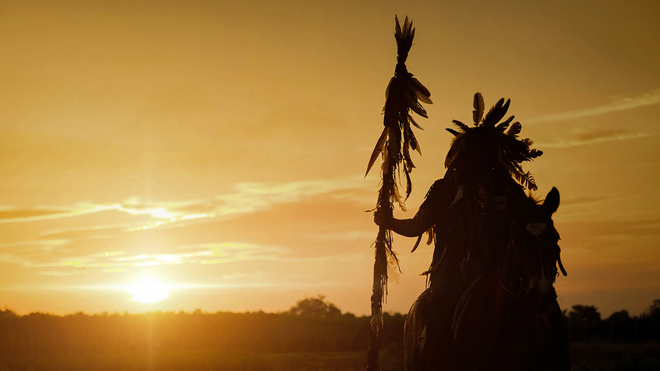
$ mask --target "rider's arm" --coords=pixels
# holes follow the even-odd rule
[[[429,229],[433,225],[433,221],[427,215],[424,210],[420,210],[413,218],[407,219],[397,219],[393,217],[388,217],[378,212],[374,213],[374,222],[378,225],[391,230],[398,234],[408,237],[416,237],[421,235]]]
[[[440,220],[448,215],[443,211],[449,207],[453,199],[459,197],[453,185],[443,179],[439,179],[434,184],[429,191],[424,202],[414,217],[410,219],[397,219],[377,211],[374,215],[374,222],[378,225],[393,231],[398,234],[408,237],[416,237],[421,235],[430,229],[435,224],[442,221]]]

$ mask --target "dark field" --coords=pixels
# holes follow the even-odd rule
[[[215,313],[155,312],[143,314],[108,314],[88,315],[81,313],[64,316],[36,313],[20,316],[9,310],[0,310],[0,371],[83,370],[170,370],[174,371],[219,370],[291,370],[364,370],[370,317],[342,313],[332,305],[325,304],[321,298],[302,301],[289,312],[279,313],[250,312],[246,313],[219,312]],[[587,371],[660,370],[660,300],[656,300],[648,312],[633,318],[626,311],[616,312],[603,321],[594,306],[575,306],[566,313],[573,371]],[[403,329],[406,315],[385,313],[381,339],[380,366],[383,371],[403,370]],[[301,304],[318,304],[307,308]]]
[[[178,371],[191,370],[262,370],[266,371],[305,370],[359,370],[365,354],[357,352],[335,353],[260,353],[238,352],[220,352],[208,350],[202,351],[187,351],[156,353],[150,355],[142,353],[115,353],[93,354],[78,356],[61,356],[32,358],[28,357],[6,358],[0,360],[0,371],[28,370],[79,371],[97,370],[101,371],[130,370],[174,370]]]
[[[222,352],[211,350],[201,351],[184,351],[160,352],[151,354],[139,352],[105,353],[81,355],[59,355],[32,357],[15,357],[7,356],[0,358],[0,371],[13,370],[63,370],[71,371],[94,370],[191,370],[288,371],[316,370],[315,371],[363,370],[365,352],[317,352],[295,353],[231,352]],[[660,370],[660,343],[639,343],[637,344],[571,344],[571,353],[573,370],[586,371]],[[403,361],[400,352],[385,348],[381,354],[381,370],[403,370]]]
[[[624,344],[578,344],[571,344],[571,359],[574,371],[592,371],[599,370],[613,371],[634,370],[655,371],[660,370],[660,343]]]

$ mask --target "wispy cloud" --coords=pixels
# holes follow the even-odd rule
[[[658,88],[643,94],[631,97],[625,97],[601,106],[579,110],[541,116],[535,117],[525,120],[526,123],[531,123],[552,122],[575,119],[600,115],[619,111],[623,111],[653,105],[660,104],[660,88]]]
[[[584,196],[570,199],[562,199],[561,203],[563,207],[564,206],[571,205],[576,205],[578,206],[590,204],[589,205],[608,201],[613,199],[612,198],[602,197]]]
[[[67,218],[105,212],[116,212],[156,221],[150,226],[158,226],[171,222],[211,217],[224,217],[253,212],[266,209],[279,204],[293,203],[322,194],[335,193],[337,197],[346,197],[345,193],[359,188],[364,185],[359,177],[341,179],[325,180],[314,180],[276,183],[262,182],[248,182],[235,184],[232,192],[219,195],[209,200],[202,200],[178,202],[144,202],[137,198],[132,198],[119,203],[100,204],[83,202],[56,208],[52,207],[17,208],[10,206],[0,206],[0,223],[6,223],[29,222]]]
[[[369,239],[373,239],[374,231],[345,231],[347,232],[325,233],[320,233],[313,236],[313,237],[319,240],[340,241],[345,241]]]
[[[657,135],[653,133],[643,132],[635,132],[628,130],[597,130],[595,131],[579,131],[572,136],[558,141],[537,143],[538,148],[564,148],[592,144],[596,144],[613,141],[628,140],[644,138]]]
[[[298,202],[315,196],[354,189],[358,189],[361,185],[358,177],[348,179],[320,180],[303,181],[283,183],[240,183],[235,186],[235,192],[215,197],[220,203],[216,209],[216,215],[225,217],[268,209],[276,205],[281,204]]]
[[[37,208],[31,209],[14,209],[6,206],[0,213],[0,223],[30,222],[34,221],[49,220],[72,217],[89,214],[111,211],[117,211],[132,215],[141,216],[147,216],[160,219],[171,219],[177,217],[179,214],[168,211],[165,207],[157,206],[149,208],[137,206],[126,205],[118,203],[114,204],[105,204],[79,203],[60,209]]]
[[[237,225],[226,226],[250,214],[267,213],[286,205],[293,206],[319,197],[340,199],[348,194],[359,192],[365,183],[357,176],[353,178],[273,183],[238,183],[226,193],[204,200],[192,200],[176,202],[147,202],[139,198],[132,198],[115,203],[99,204],[86,202],[54,207],[41,206],[30,208],[0,207],[0,228],[10,231],[18,226],[26,233],[13,239],[0,239],[0,260],[35,268],[48,274],[73,274],[83,269],[94,269],[109,272],[140,266],[165,265],[234,263],[240,261],[283,261],[291,258],[287,247],[266,246],[256,243],[228,243],[226,239],[242,239],[240,235],[232,232]],[[350,240],[364,238],[364,232],[350,231],[343,234],[311,235],[320,240]],[[293,241],[286,239],[280,246],[288,246]],[[265,218],[273,218],[269,213]]]
[[[0,211],[0,220],[5,220],[32,218],[39,218],[61,214],[65,213],[66,211],[54,209],[20,209],[6,208]]]
[[[275,246],[264,246],[255,244],[239,242],[223,242],[174,247],[167,252],[159,253],[131,253],[121,250],[89,253],[84,255],[76,255],[54,250],[64,245],[68,241],[47,241],[50,243],[38,242],[23,243],[22,249],[9,254],[0,254],[0,260],[19,263],[32,267],[50,268],[39,273],[44,274],[54,274],[53,272],[64,275],[77,273],[79,269],[99,268],[105,271],[136,267],[187,264],[207,264],[230,263],[242,261],[267,260],[281,260],[289,253],[288,249]]]

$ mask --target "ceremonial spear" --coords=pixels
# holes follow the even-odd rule
[[[392,217],[395,202],[405,211],[404,200],[411,194],[412,186],[410,174],[414,167],[410,154],[410,149],[416,150],[421,154],[420,148],[411,128],[411,124],[418,128],[422,129],[413,119],[411,111],[427,119],[427,114],[419,101],[431,104],[430,93],[407,69],[405,64],[414,36],[414,28],[406,16],[402,29],[395,15],[396,26],[395,33],[398,53],[394,76],[388,84],[384,109],[384,128],[371,155],[365,176],[367,175],[380,154],[383,159],[381,173],[382,179],[375,211],[388,217]],[[378,370],[379,334],[383,326],[382,303],[387,292],[388,270],[388,262],[399,265],[392,247],[392,236],[390,231],[380,226],[375,243],[375,258],[371,306],[370,336],[366,364],[366,370]],[[406,186],[405,199],[399,191],[397,175],[402,169],[405,176]]]

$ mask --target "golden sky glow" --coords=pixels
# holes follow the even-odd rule
[[[377,230],[366,210],[374,208],[379,179],[377,170],[363,178],[367,160],[381,130],[385,87],[395,67],[394,15],[411,17],[417,30],[407,67],[430,89],[434,105],[426,107],[430,118],[419,122],[426,130],[416,132],[424,156],[415,155],[414,189],[403,217],[414,214],[429,186],[444,173],[443,161],[452,135],[444,131],[454,118],[469,123],[473,93],[481,91],[489,107],[502,97],[512,99],[510,110],[544,155],[526,167],[535,177],[542,197],[555,185],[563,198],[555,217],[568,276],[558,279],[561,306],[596,305],[604,315],[624,308],[637,315],[660,296],[660,135],[660,26],[656,20],[660,7],[656,1],[600,1],[597,5],[564,0],[543,3],[523,1],[498,2],[198,1],[20,1],[0,4],[0,82],[0,304],[20,313],[42,311],[54,313],[161,310],[286,310],[300,298],[322,294],[344,311],[368,314],[373,260],[372,244]],[[413,239],[394,237],[403,273],[391,287],[385,311],[405,312],[423,287],[432,249],[422,247],[410,255]],[[157,296],[160,300],[140,294],[146,288]]]

